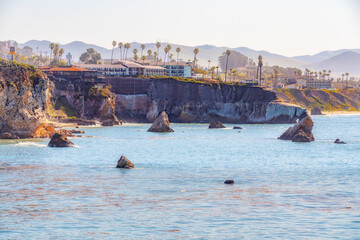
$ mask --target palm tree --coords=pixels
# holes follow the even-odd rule
[[[179,53],[181,52],[181,48],[179,47],[176,48],[177,56],[177,65],[179,61]]]
[[[328,79],[330,79],[330,76],[332,71],[330,70],[328,70]]]
[[[53,50],[54,58],[55,59],[57,59],[57,57],[59,50],[59,45],[57,44],[56,43]]]
[[[111,65],[112,63],[113,57],[113,53],[114,49],[117,44],[116,41],[113,41],[112,44],[113,47],[111,57]]]
[[[50,43],[49,49],[50,48],[51,49],[50,60],[51,63],[51,57],[53,53],[53,48],[54,50],[55,44],[54,43]]]
[[[59,57],[61,62],[61,56],[63,55],[64,51],[64,49],[62,47],[59,51]]]
[[[124,46],[122,42],[119,42],[118,44],[120,57],[119,57],[121,61],[122,57],[122,50],[123,46]]]
[[[135,47],[133,50],[134,58],[135,60],[135,55],[137,55],[138,51]],[[137,59],[136,58],[136,60],[137,60]]]
[[[140,58],[143,60],[143,64],[146,59],[146,56],[145,55]]]
[[[158,53],[159,53],[159,48],[161,47],[161,43],[160,42],[156,42],[157,52]],[[156,60],[156,61],[158,65],[158,54]]]
[[[349,73],[347,72],[345,73],[346,77],[346,88],[348,88],[348,79]]]
[[[194,56],[194,65],[196,69],[196,57],[199,52],[199,50],[200,49],[196,48],[193,50]]]
[[[258,67],[260,74],[260,78],[259,81],[261,87],[262,83],[261,85],[262,73],[262,65],[263,67],[262,55],[259,55],[258,58]]]
[[[211,60],[208,60],[208,72],[210,69],[210,64]]]
[[[172,52],[169,56],[169,59],[171,63],[172,61],[173,56]]]
[[[217,77],[219,74],[219,66],[216,66],[217,73]]]
[[[226,52],[225,52],[227,56],[226,62],[225,75],[225,83],[227,79],[227,74],[228,60],[231,53],[231,51],[230,50],[226,50]]]
[[[143,51],[145,48],[145,44],[141,44],[140,49],[141,47],[141,59],[143,55]]]
[[[137,61],[138,59],[138,55],[136,53],[134,56],[134,60]]]
[[[128,51],[129,50],[131,46],[130,47],[130,43],[126,43],[124,44],[125,54],[125,58],[124,59],[126,63],[126,59]]]
[[[152,53],[154,54],[154,60],[158,61],[157,60],[158,55],[157,52]]]
[[[169,45],[165,47],[164,50],[165,54],[164,59],[164,63],[166,66],[166,56],[170,50],[169,47],[171,45]]]
[[[148,59],[151,60],[151,58],[152,50],[150,49],[147,51],[148,55]]]

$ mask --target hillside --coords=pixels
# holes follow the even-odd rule
[[[317,70],[330,69],[333,71],[331,72],[339,73],[343,73],[348,72],[353,76],[360,76],[360,53],[359,53],[352,51],[347,51],[338,55],[331,57],[320,62],[315,63],[307,65],[306,66],[307,68]]]
[[[304,90],[290,89],[282,89],[280,90],[276,90],[274,91],[280,99],[285,101],[285,102],[299,105],[310,110],[315,107],[320,107],[324,111],[360,111],[360,90],[322,90],[308,89]]]
[[[341,50],[329,51],[323,51],[319,53],[312,55],[306,55],[296,56],[292,58],[299,60],[300,61],[307,62],[308,64],[313,63],[320,62],[327,59],[341,54],[345,52],[351,51],[355,52],[360,53],[360,49],[339,49]]]

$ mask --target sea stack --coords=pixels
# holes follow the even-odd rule
[[[148,130],[148,132],[174,132],[173,129],[171,129],[167,113],[164,111],[159,114],[159,115],[153,123],[151,127]]]
[[[294,142],[308,142],[315,141],[314,137],[312,133],[312,129],[314,124],[310,116],[306,116],[293,126],[286,130],[279,138],[279,139],[286,140],[291,140]]]
[[[126,157],[122,155],[119,160],[118,159],[117,166],[115,167],[120,168],[130,169],[134,168],[134,164],[129,161]]]
[[[48,145],[48,147],[74,147],[74,144],[69,140],[65,137],[58,133],[55,133],[51,139]]]
[[[214,121],[210,123],[209,128],[210,129],[225,128],[227,128],[219,121]]]
[[[315,108],[311,109],[311,115],[325,115],[320,111],[322,110],[318,107],[313,107]]]

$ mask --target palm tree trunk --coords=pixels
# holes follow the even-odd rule
[[[225,79],[225,83],[227,78],[227,74],[228,60],[229,56],[227,56],[226,64],[226,68]]]
[[[113,54],[114,48],[113,46],[111,57],[111,63],[112,65]]]

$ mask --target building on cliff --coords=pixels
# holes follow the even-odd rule
[[[46,66],[42,67],[38,68],[45,73],[51,78],[61,79],[70,81],[75,82],[99,82],[98,77],[99,75],[97,71],[93,71],[79,66],[69,66],[55,67],[53,68]]]
[[[135,62],[127,61],[125,62],[118,62],[114,64],[97,65],[95,64],[80,64],[76,65],[86,69],[96,71],[98,72],[100,76],[118,76],[116,77],[125,76],[130,76],[134,77],[142,75],[143,76],[164,76],[166,73],[166,69],[160,66],[144,65]]]

